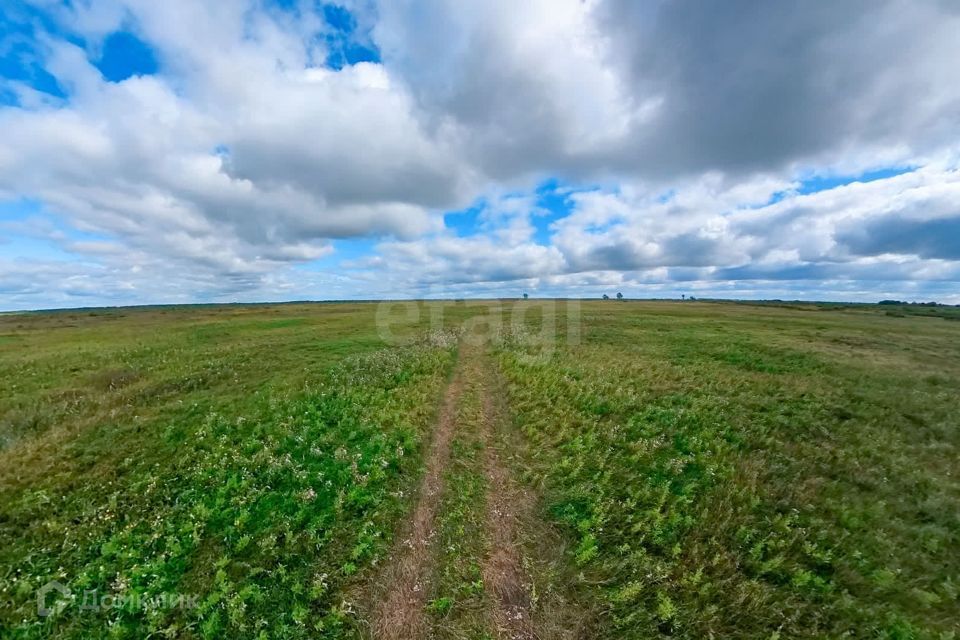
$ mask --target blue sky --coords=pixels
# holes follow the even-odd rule
[[[133,76],[142,75],[152,75],[157,73],[159,69],[159,64],[153,49],[134,34],[128,31],[119,31],[109,34],[103,41],[99,58],[93,63],[102,74],[105,80],[112,82],[120,82]]]
[[[873,301],[890,297],[960,303],[960,129],[955,112],[960,96],[949,61],[960,55],[955,36],[960,18],[934,1],[870,3],[870,22],[841,7],[826,7],[815,16],[795,8],[745,0],[749,24],[735,24],[722,8],[670,1],[645,13],[613,0],[462,3],[444,0],[409,5],[372,0],[339,4],[298,0],[158,3],[139,0],[15,1],[0,7],[0,310],[151,303],[509,295],[594,296],[621,291],[631,297],[726,297]],[[880,49],[893,52],[883,66],[872,60]]]

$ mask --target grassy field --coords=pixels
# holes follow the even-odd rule
[[[556,319],[542,313],[549,303],[507,303],[500,327],[481,318],[500,308],[496,303],[445,304],[441,327],[424,307],[416,319],[397,314],[403,344],[383,340],[383,317],[375,304],[306,304],[67,311],[0,315],[0,636],[23,638],[167,637],[210,638],[370,637],[385,588],[380,579],[402,541],[405,520],[414,508],[439,407],[455,368],[464,380],[450,452],[442,461],[442,489],[433,518],[432,556],[422,595],[423,623],[433,637],[495,637],[501,600],[488,566],[502,508],[490,496],[508,471],[527,506],[510,515],[523,610],[541,637],[628,638],[953,638],[960,635],[960,322],[950,321],[953,309],[831,305],[584,301],[575,315],[562,303]],[[36,590],[53,579],[70,589],[52,616],[38,617]],[[458,350],[457,334],[468,318],[466,337],[489,332],[489,344]]]
[[[43,313],[0,317],[0,385],[0,596],[0,628],[4,637],[143,637],[150,633],[196,637],[335,637],[350,620],[342,592],[381,550],[405,504],[401,493],[419,467],[418,453],[451,364],[455,343],[441,340],[384,350],[374,322],[374,305],[286,305]],[[99,598],[125,595],[163,603],[164,593],[199,597],[187,606],[119,606],[80,610],[85,591],[97,589]],[[38,618],[34,591],[54,578],[67,585],[76,599],[62,615]]]
[[[960,324],[937,317],[895,317],[876,307],[611,303],[583,307],[581,343],[554,350],[547,358],[529,358],[530,348],[508,340],[498,354],[516,421],[530,443],[526,472],[529,482],[544,486],[544,510],[575,541],[570,559],[582,569],[596,619],[592,637],[892,638],[954,638],[960,631]]]

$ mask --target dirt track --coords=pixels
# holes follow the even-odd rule
[[[399,640],[425,637],[424,607],[428,591],[427,586],[434,564],[434,555],[430,545],[434,537],[437,508],[443,488],[443,472],[449,458],[450,446],[456,427],[457,404],[462,391],[463,379],[462,355],[452,381],[447,388],[426,462],[426,472],[420,487],[418,501],[406,527],[407,532],[383,576],[389,587],[386,597],[377,608],[374,623],[374,636],[386,640]]]
[[[429,637],[425,610],[431,577],[436,566],[436,550],[433,543],[444,486],[443,477],[450,455],[451,443],[460,426],[457,422],[458,403],[465,387],[475,387],[480,394],[482,408],[479,437],[483,445],[483,471],[487,484],[485,503],[476,507],[483,510],[486,545],[486,553],[480,561],[486,595],[488,626],[494,637],[522,640],[538,638],[531,614],[530,581],[524,573],[518,536],[522,513],[530,514],[534,500],[514,482],[498,451],[496,436],[505,414],[498,398],[497,380],[488,356],[481,347],[464,345],[461,349],[453,379],[446,391],[426,463],[426,473],[421,484],[416,505],[404,529],[405,533],[381,578],[387,585],[386,593],[376,609],[373,624],[374,637],[384,640],[408,640]]]

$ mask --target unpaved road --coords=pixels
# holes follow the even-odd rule
[[[488,553],[482,565],[484,582],[493,598],[491,616],[496,637],[523,640],[536,638],[531,612],[530,584],[522,566],[522,555],[518,544],[521,515],[529,516],[533,507],[533,498],[513,481],[508,468],[504,466],[495,442],[496,429],[503,419],[502,406],[495,396],[496,382],[487,362],[483,362],[482,397],[484,457],[484,470],[488,485],[485,523],[488,540]]]
[[[531,611],[530,580],[523,570],[523,554],[519,542],[521,522],[532,513],[534,501],[513,479],[498,450],[495,439],[505,417],[492,362],[482,347],[464,344],[461,348],[453,378],[446,391],[426,462],[426,470],[414,509],[404,528],[405,533],[380,578],[387,588],[374,613],[373,630],[375,638],[386,640],[410,640],[430,637],[426,608],[431,581],[437,565],[435,536],[444,486],[444,473],[450,458],[451,443],[462,425],[457,423],[458,405],[465,387],[480,394],[481,419],[470,427],[480,431],[478,435],[483,447],[482,467],[487,486],[484,503],[474,507],[483,511],[485,556],[476,559],[482,571],[488,631],[494,638],[524,640],[539,638]]]
[[[402,540],[382,578],[389,586],[389,590],[376,611],[374,623],[374,636],[386,640],[398,640],[424,637],[425,627],[424,608],[428,591],[427,587],[434,564],[434,555],[431,543],[434,537],[438,505],[443,487],[443,472],[449,459],[451,443],[456,426],[457,406],[463,387],[462,350],[454,376],[446,391],[426,462],[426,472],[419,489],[418,500],[406,528],[407,534]]]

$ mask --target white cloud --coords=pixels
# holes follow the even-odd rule
[[[283,26],[266,14],[254,13],[251,25],[238,2],[204,6],[190,3],[134,3],[128,7],[161,57],[182,71],[174,77],[134,77],[117,84],[105,81],[78,46],[61,41],[51,41],[48,68],[70,92],[69,104],[57,108],[0,110],[0,190],[39,199],[79,229],[106,234],[139,251],[213,270],[260,272],[274,262],[306,261],[327,254],[331,238],[378,234],[412,237],[436,228],[438,222],[432,208],[457,203],[460,166],[451,154],[425,134],[413,117],[410,99],[394,87],[380,65],[359,64],[338,73],[304,66],[314,54],[303,32],[281,30]],[[104,32],[112,26],[88,12],[80,23]]]
[[[308,1],[298,2],[294,12],[246,0],[200,3],[183,0],[98,0],[71,4],[34,2],[65,30],[85,39],[85,49],[56,33],[39,32],[34,44],[41,63],[68,93],[66,101],[40,93],[24,82],[0,81],[20,106],[0,106],[0,197],[35,200],[64,223],[44,236],[77,260],[54,263],[8,259],[0,265],[6,287],[24,300],[51,301],[25,275],[34,268],[50,292],[100,290],[100,299],[179,299],[326,292],[295,266],[330,256],[337,238],[374,238],[377,254],[354,260],[324,278],[348,278],[344,291],[363,297],[449,285],[487,292],[499,282],[574,291],[603,286],[668,287],[674,282],[815,281],[943,281],[957,277],[958,151],[960,87],[954,80],[960,14],[943,2],[892,0],[811,7],[740,0],[718,9],[676,0],[641,5],[617,0],[350,2],[365,44],[379,47],[384,62],[324,67],[332,28]],[[159,74],[108,83],[93,64],[108,33],[130,28],[152,47],[160,64]],[[920,167],[903,176],[801,196],[800,177],[896,165]],[[548,243],[535,231],[547,214],[531,189],[546,176],[598,189],[570,193],[571,213],[553,222]],[[486,203],[471,234],[459,235],[444,225],[442,212],[465,207],[481,197]]]
[[[635,184],[615,191],[592,191],[573,194],[573,212],[554,223],[550,246],[535,244],[529,231],[511,236],[509,232],[516,223],[506,216],[482,237],[460,238],[441,237],[388,245],[383,252],[391,269],[410,271],[431,282],[510,281],[528,279],[574,287],[598,283],[668,284],[672,281],[713,283],[738,280],[784,280],[931,281],[960,279],[960,170],[932,166],[870,183],[857,183],[806,195],[797,193],[793,184],[761,176],[753,181],[728,185],[714,174],[684,184],[666,197]],[[783,200],[757,206],[779,192]],[[491,242],[496,239],[513,238],[511,242]],[[480,219],[497,219],[482,213]]]

